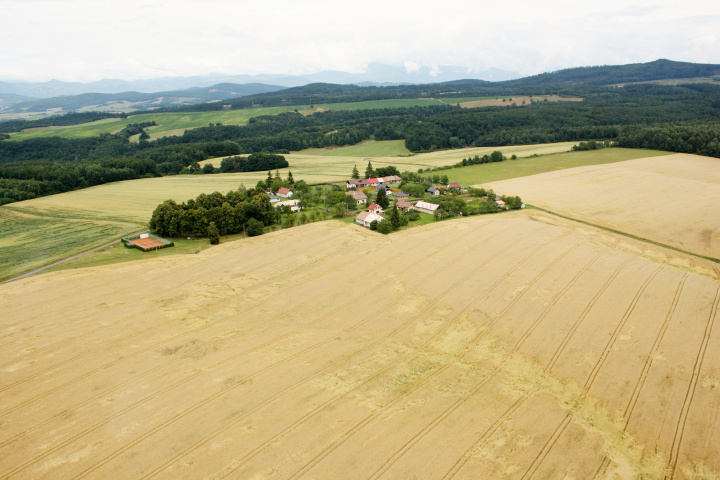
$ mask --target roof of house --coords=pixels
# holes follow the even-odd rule
[[[409,194],[410,193],[402,191],[404,192],[399,192],[394,195],[396,197],[409,197]]]
[[[415,207],[420,208],[422,208],[433,211],[440,207],[439,206],[439,205],[426,202],[422,201],[418,201],[415,205]]]
[[[298,199],[290,199],[292,200],[287,200],[278,202],[274,204],[274,207],[291,206],[296,206],[300,203]]]
[[[383,208],[379,205],[375,203],[371,203],[368,208],[370,210],[381,209]]]
[[[356,220],[365,221],[369,223],[375,220],[380,221],[384,220],[385,219],[381,216],[372,212],[366,211],[362,211],[364,212],[361,212],[357,215]]]
[[[446,185],[449,187],[456,188],[460,189],[461,187],[458,182],[453,182]]]
[[[439,188],[435,186],[433,186],[429,187],[426,191],[431,192],[436,192],[434,191],[439,190]]]
[[[411,202],[405,201],[398,201],[396,205],[398,209],[408,208],[413,207],[413,204]]]
[[[286,194],[291,193],[291,190],[287,188],[283,187],[281,187],[278,191],[277,193],[280,194]]]
[[[346,194],[351,196],[352,197],[357,200],[367,199],[367,195],[363,192],[358,190],[350,190],[352,191],[347,191]]]
[[[347,184],[352,185],[366,185],[367,183],[367,181],[363,179],[351,179],[347,181]]]
[[[401,177],[400,177],[396,175],[393,175],[385,177],[385,182],[398,182],[402,180]]]

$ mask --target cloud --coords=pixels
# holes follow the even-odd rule
[[[326,0],[257,2],[174,0],[103,2],[84,0],[0,0],[0,78],[58,79],[88,81],[103,78],[139,79],[158,76],[199,75],[210,73],[244,74],[271,73],[305,74],[325,70],[361,71],[373,62],[404,66],[408,72],[439,65],[460,65],[473,72],[496,67],[531,74],[575,66],[649,61],[660,57],[706,63],[720,63],[720,41],[717,32],[720,4],[703,0],[694,1],[692,7],[667,0],[647,1],[608,0],[600,2],[506,0],[502,2],[447,0],[439,10],[436,2],[368,0],[361,4],[331,2]]]

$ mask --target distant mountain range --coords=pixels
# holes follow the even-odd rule
[[[500,81],[519,78],[521,74],[497,69],[489,69],[479,72],[469,72],[467,68],[454,66],[442,66],[436,69],[421,67],[409,70],[405,67],[399,67],[375,63],[369,65],[367,71],[359,73],[352,73],[336,71],[326,71],[305,75],[282,75],[278,74],[238,75],[215,74],[204,76],[180,77],[165,77],[153,79],[132,81],[118,80],[102,80],[88,83],[53,81],[35,83],[0,81],[0,94],[17,94],[38,99],[87,93],[111,93],[136,92],[149,93],[182,90],[198,87],[205,88],[218,84],[229,83],[241,84],[258,83],[289,87],[301,86],[313,83],[366,84],[378,86],[408,83],[417,84],[442,82],[463,79],[481,79],[489,81]]]
[[[462,67],[446,66],[435,69],[426,67],[410,68],[371,63],[366,72],[358,73],[328,71],[302,76],[276,75],[216,75],[131,81],[109,80],[87,83],[62,82],[55,80],[42,83],[16,83],[0,82],[0,113],[6,118],[18,115],[91,111],[126,112],[193,105],[226,100],[236,109],[261,97],[260,104],[272,104],[273,93],[288,88],[282,95],[312,101],[315,95],[329,88],[346,95],[357,96],[358,87],[392,87],[388,89],[373,89],[365,94],[370,98],[390,98],[411,95],[434,95],[449,91],[484,92],[488,93],[540,87],[558,88],[585,85],[597,86],[647,82],[671,82],[699,81],[720,83],[720,65],[679,62],[662,59],[651,62],[625,65],[584,67],[568,69],[521,78],[517,73],[494,69],[473,73]],[[238,99],[248,96],[248,101]]]

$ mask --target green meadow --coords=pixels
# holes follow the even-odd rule
[[[496,181],[532,175],[575,167],[612,163],[635,159],[672,154],[667,152],[652,150],[612,148],[598,150],[560,153],[535,157],[522,157],[518,154],[518,159],[494,163],[490,163],[440,171],[440,174],[447,175],[450,182],[457,182],[464,186],[475,185]],[[497,147],[507,156],[506,149]]]

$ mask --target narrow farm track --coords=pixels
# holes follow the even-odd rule
[[[671,458],[676,480],[685,480],[691,473],[720,471],[718,422],[720,358],[718,329],[713,328],[720,302],[720,283],[703,261],[670,252],[534,211],[527,211],[441,222],[384,236],[341,223],[310,224],[246,241],[225,244],[197,255],[41,275],[0,286],[0,309],[11,308],[11,317],[0,321],[1,343],[0,390],[0,479],[342,478],[352,480],[396,478],[610,478],[617,476],[659,478]],[[53,293],[35,310],[31,297],[45,290]]]

